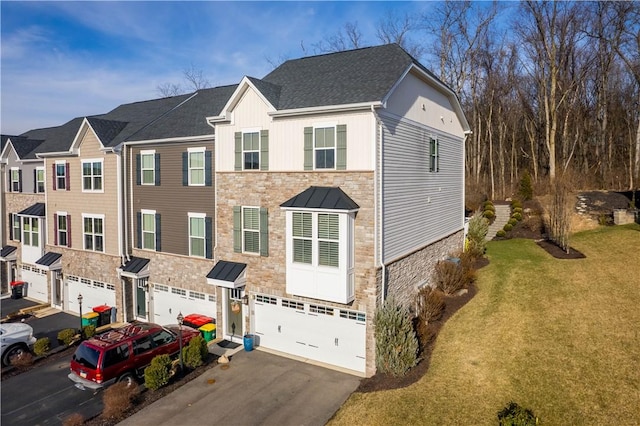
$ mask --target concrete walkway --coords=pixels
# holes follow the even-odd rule
[[[232,356],[227,368],[217,365],[169,395],[146,407],[119,424],[125,426],[158,426],[223,424],[230,425],[324,425],[358,386],[360,381],[358,377],[271,354],[260,350],[248,352],[241,351]]]
[[[486,236],[486,240],[491,240],[495,237],[497,232],[503,228],[510,218],[511,213],[511,209],[509,205],[503,204],[494,204],[496,214],[495,219],[491,225],[490,225]]]

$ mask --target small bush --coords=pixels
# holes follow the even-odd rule
[[[513,226],[515,226],[517,224],[518,220],[512,217],[512,218],[509,219],[507,223]]]
[[[495,216],[495,212],[490,210],[486,210],[483,212],[483,216],[488,219],[490,220],[494,218]]]
[[[50,340],[48,337],[45,337],[37,339],[33,347],[33,350],[36,356],[41,356],[47,353],[50,349]]]
[[[170,356],[165,354],[163,355],[159,355],[153,358],[151,364],[144,370],[145,386],[151,390],[156,390],[168,384],[171,376],[170,371],[172,362]]]
[[[485,254],[486,241],[485,239],[488,232],[489,224],[487,219],[482,216],[478,211],[469,219],[468,227],[467,242],[465,248],[465,252],[475,258],[481,257]]]
[[[502,238],[506,237],[506,233],[504,229],[503,229],[496,231],[496,236]]]
[[[420,350],[424,350],[434,340],[437,334],[437,329],[435,324],[431,323],[425,323],[421,321],[417,318],[415,318],[416,335],[418,340]]]
[[[461,265],[450,261],[438,261],[434,269],[434,280],[437,288],[447,295],[453,294],[465,287],[466,283],[465,280],[464,271]]]
[[[79,413],[74,413],[69,416],[65,418],[63,422],[63,426],[79,426],[83,425],[85,420],[84,416]]]
[[[521,221],[523,218],[521,213],[519,212],[514,212],[511,217],[517,221]]]
[[[83,327],[83,334],[84,338],[88,338],[86,339],[93,337],[96,333],[96,327],[93,325],[88,325]]]
[[[503,230],[506,232],[508,232],[512,230],[514,226],[509,223],[508,223],[504,225]]]
[[[495,207],[492,201],[488,200],[483,203],[483,209],[486,210],[488,209],[493,210],[495,211]]]
[[[119,419],[123,414],[133,406],[133,403],[138,394],[137,386],[129,386],[124,382],[119,382],[105,389],[103,396],[103,404],[104,406],[102,416],[109,419]]]
[[[512,209],[513,213],[518,213],[522,214],[523,212],[523,208],[521,207],[513,207]]]
[[[423,286],[418,292],[416,296],[416,316],[421,319],[425,323],[429,323],[437,320],[441,318],[445,308],[444,294],[440,290],[427,286]]]
[[[196,336],[190,340],[188,345],[183,348],[183,362],[186,367],[194,369],[202,365],[208,354],[207,343],[202,336]]]
[[[523,226],[531,231],[535,233],[540,233],[543,229],[543,221],[541,217],[539,216],[533,216],[528,218],[523,221]]]
[[[59,341],[63,344],[68,346],[73,340],[77,332],[75,329],[71,328],[67,328],[60,331],[57,336],[58,341]]]
[[[407,309],[396,304],[394,298],[388,298],[382,308],[376,311],[374,319],[374,331],[376,343],[376,366],[381,373],[390,373],[395,376],[404,376],[408,370],[417,364],[418,342]]]
[[[15,356],[11,357],[10,361],[11,365],[15,367],[20,370],[25,369],[33,365],[34,359],[33,355],[29,351],[25,351]]]
[[[520,200],[515,199],[511,201],[510,205],[512,209],[522,209],[523,207],[523,206]]]
[[[538,424],[538,420],[532,411],[521,406],[514,402],[509,402],[506,406],[497,413],[498,420],[500,426],[534,426]]]

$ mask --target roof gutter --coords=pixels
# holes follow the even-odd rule
[[[72,156],[77,155],[70,150],[69,151],[57,152],[37,153],[35,154],[37,158],[61,157]]]
[[[384,106],[381,101],[377,101],[373,102],[367,102],[332,106],[322,106],[281,110],[266,113],[270,116],[275,118],[280,117],[286,117],[306,115],[322,113],[333,113],[365,110],[369,110],[372,108],[380,108]]]

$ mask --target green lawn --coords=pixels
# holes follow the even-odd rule
[[[478,271],[478,294],[445,324],[437,339],[429,370],[421,380],[408,388],[364,394],[354,393],[336,415],[331,424],[391,424],[478,425],[497,424],[496,412],[511,400],[533,410],[544,425],[638,425],[640,419],[640,225],[627,225],[601,228],[572,236],[571,246],[585,254],[587,258],[576,260],[558,260],[549,255],[530,240],[511,240],[490,242],[487,249],[490,265]]]

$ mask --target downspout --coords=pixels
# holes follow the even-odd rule
[[[387,273],[384,261],[384,227],[382,218],[383,198],[383,128],[380,120],[376,119],[373,124],[376,143],[376,153],[379,157],[376,166],[378,170],[378,175],[374,180],[374,190],[375,194],[374,201],[374,209],[375,213],[374,222],[374,243],[375,247],[379,247],[378,254],[378,261],[382,271],[381,284],[381,289],[380,306],[384,305],[386,292],[386,278]],[[371,109],[375,116],[373,105]],[[378,231],[378,226],[380,230],[380,238]]]
[[[214,155],[214,161],[212,173],[214,194],[214,213],[213,224],[214,228],[212,238],[213,236],[213,248],[212,259],[215,265],[218,243],[218,237],[217,239],[218,231],[218,220],[217,222],[218,214],[218,200],[217,193],[218,195],[217,186],[218,188],[216,174],[218,157],[217,148],[217,136],[215,130],[215,124],[213,124],[208,120],[206,120],[207,124],[214,129],[213,141]]]

